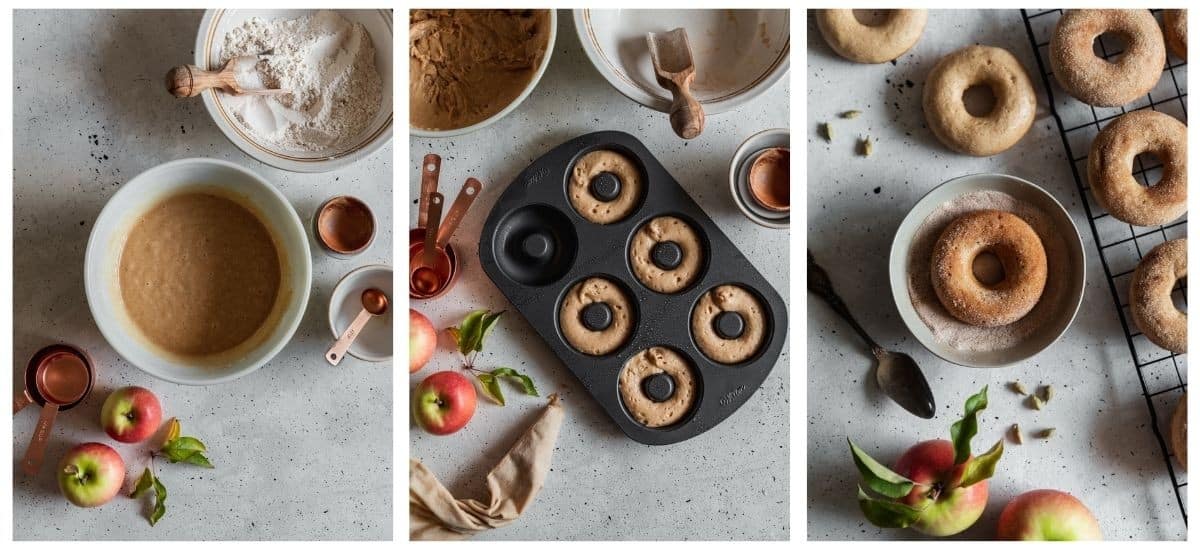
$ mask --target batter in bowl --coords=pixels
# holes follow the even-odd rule
[[[212,356],[231,350],[252,339],[274,317],[283,277],[280,249],[270,231],[251,210],[232,199],[205,192],[185,192],[165,199],[151,207],[133,224],[124,244],[119,261],[118,284],[126,313],[147,340],[168,353],[188,357]]]

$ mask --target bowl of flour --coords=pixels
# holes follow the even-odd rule
[[[205,106],[219,128],[237,147],[260,161],[285,170],[301,172],[323,172],[343,166],[374,153],[391,141],[393,121],[392,98],[392,12],[388,10],[208,10],[202,19],[196,41],[195,65],[215,71],[230,58],[243,55],[262,55],[254,70],[266,86],[290,91],[280,96],[237,96],[215,89],[202,93]]]

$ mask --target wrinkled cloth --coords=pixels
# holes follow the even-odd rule
[[[516,520],[531,504],[542,487],[550,467],[556,440],[564,418],[563,408],[556,393],[551,396],[540,416],[487,475],[488,502],[455,498],[426,466],[416,459],[410,459],[410,478],[409,527],[411,540],[457,540],[467,538],[479,532],[505,526]]]

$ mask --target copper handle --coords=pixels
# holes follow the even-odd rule
[[[437,236],[439,228],[444,197],[439,193],[435,192],[430,194],[429,201],[429,220],[430,226],[426,227],[425,237],[423,247],[422,261],[425,267],[431,268],[436,266],[438,262],[437,251]]]
[[[325,355],[326,360],[333,366],[337,366],[360,333],[363,328],[373,315],[364,308],[359,313],[347,329],[342,334]]]
[[[22,469],[25,474],[31,476],[36,475],[43,461],[46,447],[54,421],[57,415],[59,408],[58,404],[49,402],[43,407],[30,444],[22,462]]]
[[[25,408],[25,407],[33,402],[32,398],[27,390],[23,389],[15,393],[14,400],[14,405],[13,414],[16,414]]]
[[[482,189],[482,183],[475,178],[468,178],[442,221],[438,231],[436,245],[438,249],[445,249],[451,237],[464,217],[466,212]]]
[[[421,167],[422,179],[419,200],[419,211],[417,227],[427,227],[429,217],[428,213],[429,205],[429,198],[431,194],[437,191],[440,169],[441,157],[433,153],[425,155]]]

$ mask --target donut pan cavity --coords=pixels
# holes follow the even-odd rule
[[[659,445],[681,442],[713,428],[749,400],[777,362],[786,336],[786,308],[778,293],[700,208],[640,141],[623,132],[606,131],[582,135],[550,150],[521,172],[502,194],[485,220],[479,245],[480,263],[486,274],[628,437],[644,444]],[[621,369],[632,356],[656,345],[674,350],[689,362],[696,379],[696,398],[688,414],[670,426],[650,429],[633,418],[621,400],[618,384]],[[765,316],[765,336],[756,353],[748,361],[732,365],[713,362],[698,349],[690,328],[692,311],[703,294],[723,284],[737,284],[759,299]],[[595,357],[578,351],[564,339],[558,320],[560,306],[570,287],[590,277],[607,278],[627,294],[632,306],[633,333],[626,341],[610,354]],[[648,221],[665,214],[685,220],[698,235],[705,258],[694,281],[679,293],[665,294],[648,289],[633,273],[628,256],[633,235]],[[624,154],[640,169],[644,179],[642,196],[633,212],[621,220],[604,226],[585,220],[572,206],[567,194],[572,168],[583,155],[603,148]]]

